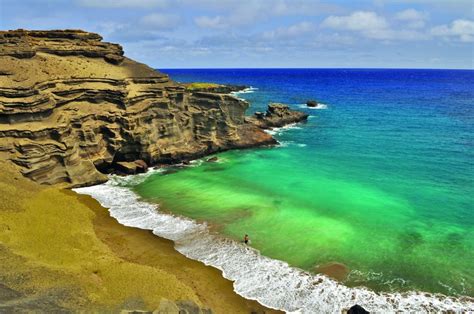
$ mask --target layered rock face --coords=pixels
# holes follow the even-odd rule
[[[181,161],[232,148],[242,148],[275,143],[274,139],[253,124],[245,121],[244,116],[248,103],[226,94],[190,91],[181,85],[170,80],[168,76],[125,57],[119,45],[103,42],[99,35],[76,30],[56,31],[17,31],[0,32],[0,158],[12,161],[22,174],[35,181],[46,184],[61,184],[71,187],[95,184],[106,181],[106,173],[120,162],[134,162],[141,159],[148,165]]]

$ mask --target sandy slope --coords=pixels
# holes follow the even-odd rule
[[[0,162],[1,171],[0,178],[0,273],[0,311],[7,309],[40,309],[49,311],[55,309],[97,309],[101,310],[136,309],[152,310],[158,308],[162,298],[173,300],[192,300],[203,308],[210,308],[217,313],[248,313],[255,310],[260,312],[265,309],[255,302],[246,300],[235,294],[230,281],[223,279],[219,271],[184,257],[174,250],[171,242],[159,238],[146,231],[120,226],[93,198],[53,187],[41,186],[22,177],[8,164]]]

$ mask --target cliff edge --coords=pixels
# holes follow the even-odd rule
[[[100,183],[107,180],[106,174],[116,167],[118,162],[142,160],[148,165],[177,162],[232,148],[243,148],[276,143],[274,139],[254,124],[245,121],[245,112],[250,104],[231,95],[190,90],[172,80],[166,75],[125,57],[121,45],[104,42],[98,34],[75,30],[39,31],[16,30],[0,32],[0,158],[11,161],[24,176],[43,184],[58,184],[69,187],[75,187]]]

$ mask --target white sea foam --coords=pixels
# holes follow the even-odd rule
[[[291,130],[297,129],[301,129],[301,127],[297,125],[299,124],[297,123],[292,123],[281,127],[269,129],[263,130],[267,133],[271,135],[279,135],[286,131]]]
[[[355,304],[359,304],[371,312],[386,313],[401,311],[406,312],[436,312],[450,310],[461,312],[474,312],[474,299],[449,297],[418,292],[398,293],[377,293],[364,288],[349,288],[322,275],[314,275],[297,268],[291,267],[286,263],[263,256],[256,250],[235,241],[210,233],[206,224],[196,222],[187,218],[179,217],[159,212],[159,206],[139,200],[137,195],[123,184],[138,181],[130,181],[129,177],[115,177],[105,184],[75,189],[78,193],[91,195],[105,207],[109,208],[110,215],[123,225],[150,230],[158,236],[175,241],[175,248],[185,256],[222,270],[224,277],[234,281],[234,288],[237,293],[249,299],[253,299],[268,307],[290,312],[307,313],[335,313],[348,308]],[[142,179],[146,175],[139,175]]]
[[[239,91],[233,92],[230,93],[233,95],[239,94],[252,93],[259,89],[251,86],[249,87]]]
[[[326,104],[318,103],[317,106],[313,107],[310,107],[305,104],[298,104],[298,107],[306,109],[319,110],[329,109],[328,108],[328,106]]]

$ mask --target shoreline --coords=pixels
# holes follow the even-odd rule
[[[238,312],[240,307],[245,306],[251,311],[270,313],[282,313],[278,311],[270,311],[256,301],[244,299],[237,295],[233,295],[232,282],[224,278],[221,272],[217,269],[186,257],[175,250],[173,241],[158,237],[150,231],[122,225],[109,215],[108,210],[102,206],[94,198],[71,191],[64,190],[68,193],[73,193],[78,200],[93,210],[96,215],[93,221],[95,231],[99,239],[104,243],[118,256],[127,261],[151,267],[158,267],[174,275],[180,281],[188,284],[193,287],[203,304],[215,306],[208,307],[218,313],[225,310],[230,310]],[[202,276],[207,276],[208,281],[202,281]]]
[[[474,308],[474,299],[467,297],[454,297],[417,291],[386,293],[378,293],[364,287],[350,288],[324,275],[312,274],[300,269],[292,267],[283,261],[275,260],[259,254],[257,250],[245,247],[235,241],[223,237],[210,234],[206,224],[200,224],[193,220],[183,217],[176,217],[157,210],[159,206],[139,200],[138,196],[128,188],[120,186],[120,180],[143,180],[142,176],[114,178],[104,185],[79,189],[81,193],[89,194],[95,198],[105,207],[109,208],[111,215],[124,225],[153,230],[154,234],[174,241],[176,250],[188,258],[200,261],[222,271],[223,276],[234,282],[234,291],[245,298],[255,300],[270,308],[277,308],[287,312],[298,311],[311,314],[311,309],[317,308],[323,311],[341,311],[357,304],[370,311],[468,311]]]
[[[214,313],[251,313],[278,313],[262,306],[256,302],[245,299],[235,293],[229,280],[224,279],[218,270],[183,256],[173,248],[172,242],[157,237],[148,231],[123,226],[109,216],[108,210],[91,197],[55,187],[42,186],[23,177],[17,173],[12,165],[0,161],[4,170],[0,176],[0,186],[2,190],[0,197],[0,250],[1,254],[0,273],[0,312],[17,310],[46,312],[73,311],[119,312],[123,310],[144,310],[151,311],[159,309],[163,300],[174,306],[181,299],[202,309],[211,308]]]

